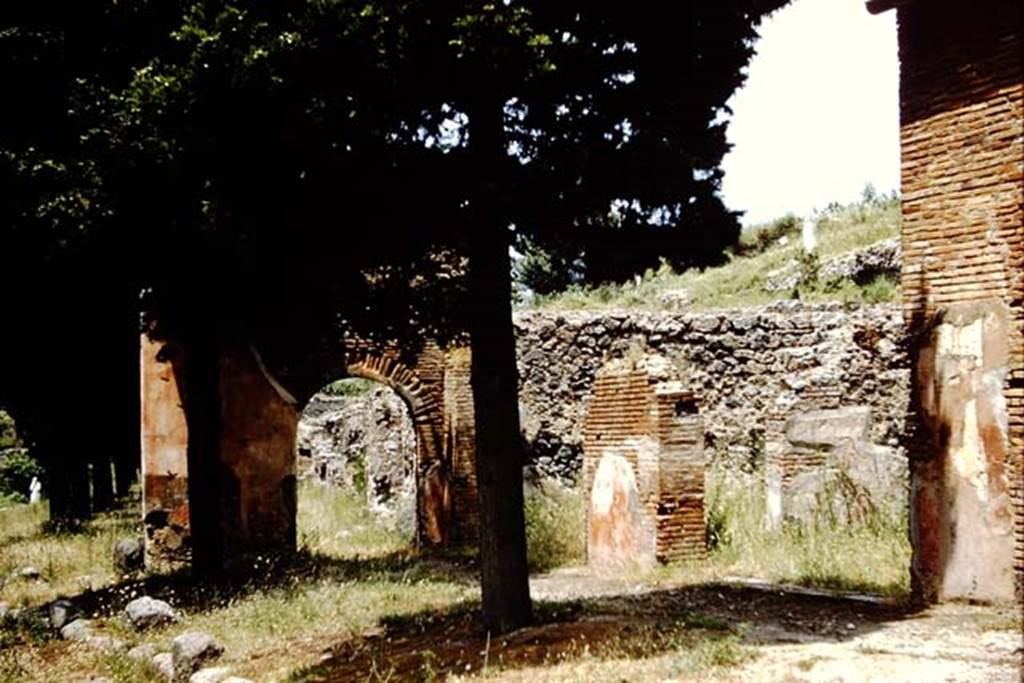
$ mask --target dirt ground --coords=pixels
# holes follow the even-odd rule
[[[947,681],[989,683],[1022,681],[1024,648],[1019,608],[953,604],[923,609],[890,601],[733,580],[693,585],[661,586],[595,577],[580,569],[566,569],[532,580],[538,624],[495,640],[479,632],[479,614],[469,610],[418,615],[389,623],[336,646],[301,681],[409,680],[588,681],[708,681],[842,683]],[[691,669],[679,664],[681,652],[736,642],[742,655],[734,658],[733,650],[716,648],[706,664]],[[726,652],[729,656],[720,662],[713,653]]]

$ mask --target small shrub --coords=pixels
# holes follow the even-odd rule
[[[563,565],[581,562],[585,556],[585,531],[584,498],[579,488],[567,488],[555,483],[546,483],[542,486],[534,486],[526,497],[524,511],[526,520],[527,556],[529,566],[532,571],[544,571]]]
[[[13,448],[0,453],[0,496],[16,502],[26,502],[28,498],[27,494],[31,480],[35,477],[41,478],[43,474],[43,469],[36,459],[25,449]]]

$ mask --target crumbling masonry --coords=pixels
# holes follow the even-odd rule
[[[911,458],[911,514],[914,586],[921,596],[934,600],[952,599],[1009,600],[1024,570],[1024,109],[1022,24],[1019,3],[1006,0],[981,0],[969,6],[951,1],[869,0],[870,11],[898,10],[899,27],[903,222],[903,312],[912,335],[913,397],[906,445]],[[142,339],[143,459],[148,550],[151,562],[187,562],[191,536],[217,537],[226,556],[248,549],[293,547],[295,502],[294,449],[298,402],[265,368],[256,350],[245,346],[217,350],[213,386],[188,387],[189,352],[176,342]],[[466,354],[428,347],[413,361],[402,361],[396,350],[349,345],[339,351],[350,374],[385,381],[408,402],[418,437],[418,537],[421,543],[443,543],[468,534],[476,510],[471,448],[473,425]],[[213,485],[209,499],[196,493],[197,479]],[[832,408],[832,396],[822,395],[819,408]]]

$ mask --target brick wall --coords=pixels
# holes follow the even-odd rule
[[[912,458],[915,577],[919,588],[932,597],[952,597],[943,577],[957,574],[955,538],[975,540],[998,524],[998,501],[1009,497],[1012,532],[1013,561],[1019,577],[1024,568],[1024,344],[1022,340],[1024,279],[1024,77],[1020,3],[990,0],[968,5],[943,1],[901,4],[898,17],[901,70],[901,126],[904,269],[902,279],[904,315],[919,342],[915,356],[913,423],[908,449]],[[976,419],[989,489],[976,495],[994,502],[984,507],[985,519],[973,521],[960,509],[973,494],[945,470],[947,460],[957,465],[959,442],[942,440],[940,433],[959,434]],[[985,398],[995,413],[964,418],[950,413],[952,377],[973,377],[1002,353],[1005,342],[1005,360],[987,370],[984,378],[1001,380],[1002,397]],[[984,338],[973,345],[972,367],[964,368],[966,336],[973,325]],[[971,554],[981,556],[986,546],[980,543]],[[992,553],[1004,553],[993,540]]]
[[[638,564],[704,557],[705,551],[703,431],[695,397],[676,383],[663,382],[646,369],[619,362],[611,364],[600,372],[593,387],[593,395],[584,426],[583,490],[590,496],[588,508],[588,555],[591,562],[601,565]],[[598,512],[594,490],[607,457],[621,458],[630,471],[627,475],[605,485],[614,484],[616,500]],[[634,495],[637,504],[629,503]]]

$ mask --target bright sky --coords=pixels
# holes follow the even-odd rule
[[[745,85],[728,103],[734,111],[727,135],[734,148],[723,160],[724,176],[721,194],[728,208],[745,211],[744,225],[769,220],[792,212],[802,216],[833,201],[846,203],[859,197],[867,181],[884,193],[899,187],[898,70],[895,11],[870,16],[863,0],[796,0],[764,21]]]

